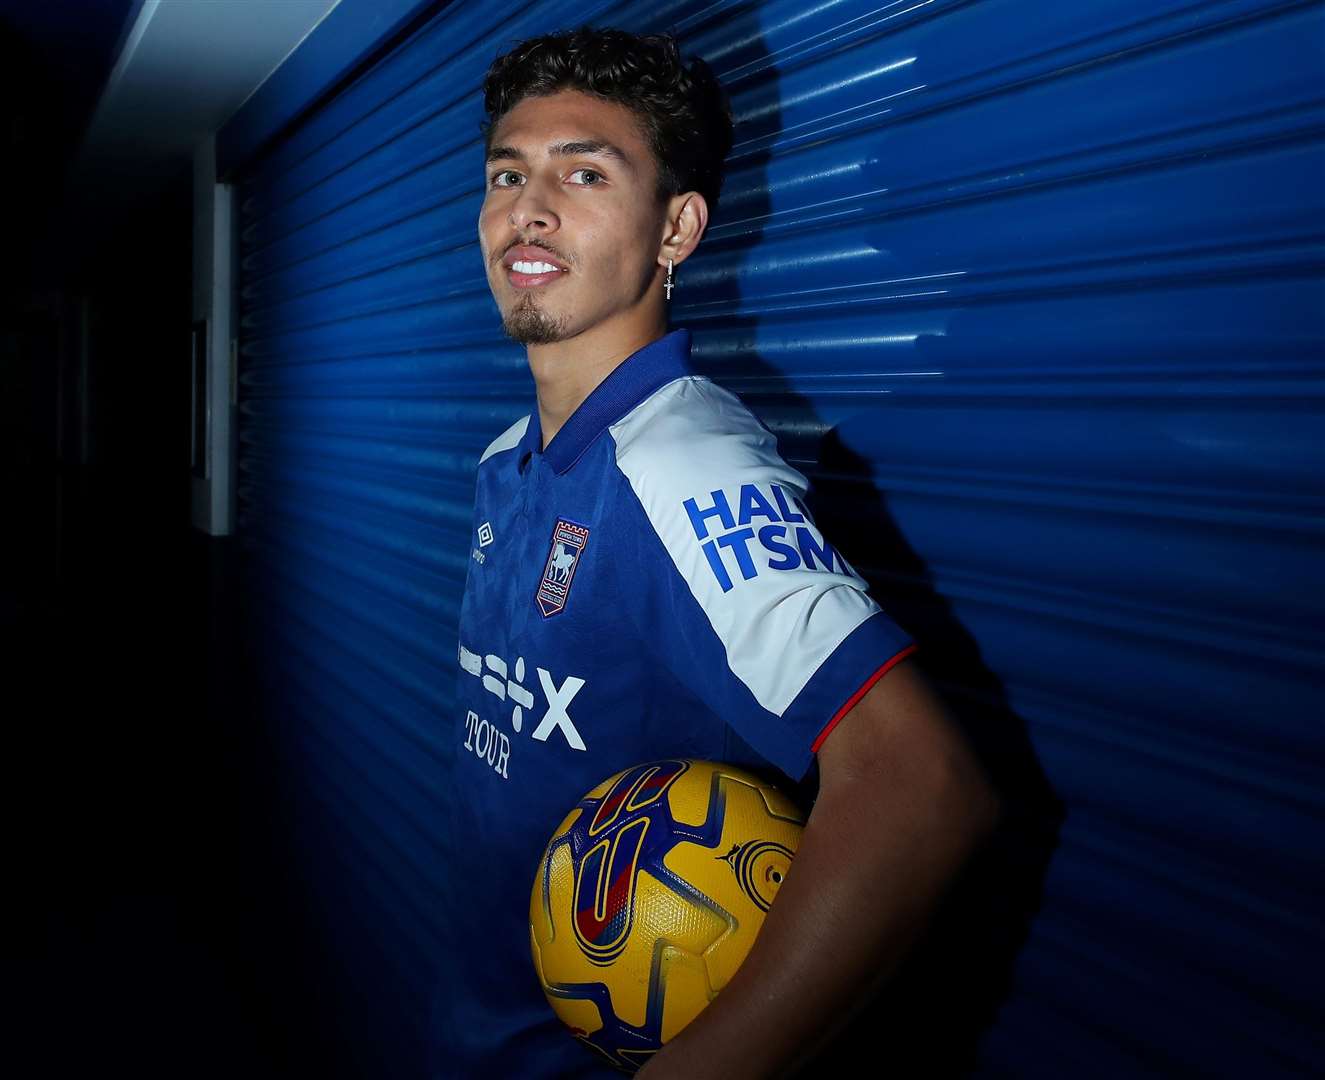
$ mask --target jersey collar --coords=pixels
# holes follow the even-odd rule
[[[601,433],[664,385],[690,373],[688,361],[691,342],[690,331],[678,328],[638,350],[616,367],[588,396],[562,426],[544,452],[544,461],[558,476],[568,472]],[[535,406],[520,449],[521,460],[528,453],[537,453],[542,441],[538,411]]]

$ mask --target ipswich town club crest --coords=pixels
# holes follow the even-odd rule
[[[589,528],[559,518],[554,528],[550,550],[536,596],[538,607],[545,618],[557,614],[565,608],[570,588],[582,554],[589,538]]]

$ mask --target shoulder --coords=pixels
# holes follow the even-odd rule
[[[704,489],[751,482],[778,482],[803,494],[806,484],[804,477],[785,463],[778,453],[775,438],[735,395],[699,375],[679,378],[661,388],[609,428],[615,445],[617,466],[639,492],[641,486],[676,491],[693,487]]]
[[[528,428],[531,417],[527,415],[514,423],[488,445],[480,457],[478,465],[481,465],[495,455],[515,448],[523,438]]]
[[[721,672],[730,671],[762,710],[783,718],[812,678],[855,630],[879,611],[862,580],[816,526],[805,502],[807,479],[779,456],[774,437],[733,394],[700,377],[686,377],[665,385],[609,429],[616,444],[622,506],[629,509],[634,560],[620,560],[629,584],[645,595],[662,584],[668,597],[649,610],[664,613],[661,624],[649,627],[662,649],[675,647],[689,679],[698,680],[699,656],[719,675],[701,686],[735,718],[747,705],[728,696]],[[770,756],[805,771],[797,754],[806,753],[825,720],[861,683],[856,680],[824,714],[817,698],[800,749]],[[776,745],[763,727],[748,729],[758,747]],[[843,676],[834,666],[824,677],[837,690]],[[848,684],[855,678],[856,655],[852,653]],[[860,679],[879,666],[876,659]]]

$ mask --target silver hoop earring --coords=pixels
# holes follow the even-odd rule
[[[674,287],[673,276],[673,260],[669,258],[667,274],[664,284],[666,300],[670,301],[671,296],[671,292]]]

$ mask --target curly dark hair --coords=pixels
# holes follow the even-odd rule
[[[670,35],[636,35],[621,30],[584,28],[525,40],[492,62],[483,83],[487,120],[482,129],[489,144],[498,121],[521,100],[571,88],[623,105],[636,114],[658,165],[660,200],[691,190],[701,193],[711,209],[716,207],[722,184],[724,161],[732,145],[732,120],[726,96],[708,65],[698,57],[684,63],[675,40]]]

